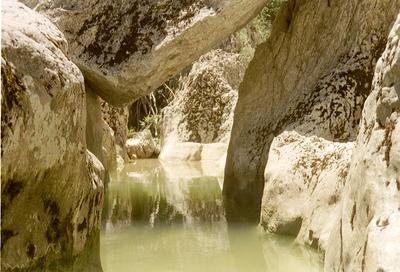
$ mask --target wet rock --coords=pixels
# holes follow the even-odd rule
[[[150,130],[146,129],[135,133],[127,140],[126,144],[126,148],[128,155],[131,159],[142,159],[146,158],[157,157],[160,152],[151,134]]]
[[[300,135],[321,137],[329,141],[340,142],[354,141],[357,134],[363,104],[370,90],[375,64],[383,50],[387,37],[387,32],[400,6],[400,1],[382,1],[376,2],[371,0],[331,1],[288,1],[275,22],[269,40],[259,46],[239,88],[239,98],[237,103],[227,159],[224,191],[228,220],[258,221],[264,185],[264,172],[273,139],[285,130],[296,130]]]
[[[172,2],[148,1],[121,1],[93,0],[87,1],[71,0],[65,1],[53,0],[40,2],[36,5],[30,1],[25,1],[51,18],[65,34],[69,42],[73,60],[80,68],[89,84],[100,96],[113,105],[122,105],[133,101],[144,95],[148,94],[168,79],[189,65],[200,56],[214,47],[230,34],[241,28],[260,11],[265,4],[264,0],[249,1],[239,0],[230,0],[212,1],[196,0]]]
[[[1,230],[2,237],[1,250],[1,271],[101,271],[98,246],[100,216],[103,199],[103,185],[102,180],[104,173],[101,163],[86,151],[85,128],[85,97],[83,76],[77,67],[66,57],[67,43],[63,35],[49,20],[16,1],[2,1],[2,27],[1,70],[2,74],[1,125]]]
[[[400,16],[398,16],[389,35],[385,51],[377,63],[371,92],[364,106],[360,128],[355,147],[346,184],[343,195],[342,210],[334,232],[331,236],[326,256],[325,271],[395,271],[399,270],[400,242],[400,200],[400,98]]]

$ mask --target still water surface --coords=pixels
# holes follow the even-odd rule
[[[292,238],[273,235],[263,235],[253,226],[227,226],[222,201],[221,190],[223,173],[218,165],[211,162],[175,163],[162,163],[157,160],[139,160],[135,163],[126,165],[121,175],[112,182],[108,190],[103,216],[104,220],[101,238],[101,259],[104,272],[144,271],[149,272],[195,272],[199,271],[220,272],[256,272],[260,271],[271,272],[307,272],[322,271],[320,256],[311,249],[294,245]]]

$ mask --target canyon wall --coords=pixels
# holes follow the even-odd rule
[[[259,218],[264,186],[264,172],[273,138],[285,131],[294,131],[304,136],[317,136],[328,141],[339,142],[354,141],[358,131],[358,125],[364,101],[370,92],[375,63],[384,49],[389,29],[400,6],[400,1],[351,0],[353,1],[289,1],[281,12],[274,24],[270,39],[258,47],[240,86],[238,103],[236,108],[225,173],[224,193],[227,207],[227,215],[230,220],[239,221],[243,220],[257,222]]]
[[[360,128],[352,158],[343,194],[342,209],[335,229],[330,238],[328,250],[326,256],[325,271],[398,271],[400,263],[400,144],[400,17],[399,14],[390,33],[384,53],[377,63],[371,92],[364,106]]]

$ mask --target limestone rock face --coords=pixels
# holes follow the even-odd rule
[[[273,138],[285,130],[294,130],[302,135],[309,136],[314,135],[332,141],[346,142],[355,140],[363,104],[371,88],[374,66],[384,48],[388,30],[400,6],[400,1],[347,0],[335,1],[300,0],[288,2],[274,23],[270,39],[257,48],[254,57],[247,70],[243,81],[239,89],[239,97],[236,109],[225,173],[224,191],[228,220],[241,220],[258,221],[259,217],[264,184],[264,172]]]
[[[141,0],[125,1],[92,0],[88,1],[72,0],[50,0],[40,2],[36,5],[30,1],[25,1],[33,7],[51,17],[64,33],[70,45],[73,61],[79,66],[90,86],[103,98],[111,104],[121,106],[149,93],[168,79],[189,65],[203,54],[210,50],[230,34],[243,26],[258,13],[265,4],[266,0],[219,0],[160,1]]]
[[[192,142],[201,143],[228,142],[233,121],[233,112],[237,99],[237,90],[244,75],[244,71],[247,63],[244,57],[239,54],[228,53],[219,49],[202,56],[193,66],[189,74],[179,79],[182,83],[180,87],[176,92],[176,96],[170,105],[163,109],[162,145],[166,146],[172,143]]]
[[[83,76],[77,67],[66,57],[67,43],[62,34],[49,20],[16,1],[2,1],[2,17],[1,70],[2,76],[1,97],[1,240],[1,271],[91,271],[101,270],[98,251],[94,250],[98,239],[101,210],[103,199],[103,184],[104,170],[96,158],[86,151],[85,132],[85,97]]]
[[[384,53],[376,65],[372,92],[365,103],[361,125],[352,159],[348,177],[343,195],[343,202],[342,213],[336,227],[336,231],[331,237],[326,258],[325,271],[398,271],[400,263],[400,169],[400,32],[400,15],[392,28]]]
[[[265,178],[266,182],[264,190],[261,218],[261,224],[266,231],[274,233],[296,235],[299,243],[306,244],[326,250],[328,240],[340,208],[341,193],[346,179],[352,151],[353,143],[335,143],[316,136],[304,136],[294,131],[285,131],[274,139],[271,146],[268,162],[265,171]]]
[[[126,143],[126,148],[128,155],[131,159],[139,159],[155,157],[160,153],[159,149],[156,144],[149,129],[147,129],[140,132],[136,132],[133,136],[128,139]]]
[[[105,101],[99,98],[100,101],[103,120],[107,123],[109,127],[113,130],[116,144],[123,148],[127,140],[128,126],[128,115],[129,115],[127,107],[117,108],[119,107],[114,107]]]
[[[116,143],[113,130],[109,126],[103,119],[103,114],[101,104],[101,100],[86,84],[85,88],[86,96],[86,141],[88,150],[94,154],[101,162],[105,170],[105,177],[104,181],[105,185],[109,182],[110,178],[117,170],[117,154]]]

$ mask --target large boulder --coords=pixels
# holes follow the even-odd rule
[[[314,135],[332,141],[353,141],[357,134],[360,117],[363,104],[371,88],[374,66],[384,47],[389,27],[400,7],[400,1],[347,0],[335,1],[302,0],[298,1],[290,0],[281,12],[274,24],[271,36],[267,42],[260,45],[256,50],[255,55],[247,70],[243,81],[239,89],[239,99],[236,107],[225,172],[224,193],[228,220],[242,220],[258,222],[264,185],[264,172],[273,138],[285,130],[294,130],[305,136]],[[295,124],[301,121],[301,127]]]
[[[365,103],[361,125],[353,155],[347,180],[343,195],[342,212],[336,226],[336,231],[331,236],[326,256],[325,271],[398,271],[400,264],[400,142],[400,17],[399,15],[389,35],[385,51],[376,66],[372,92]]]
[[[270,30],[270,18],[265,16],[265,11],[271,11],[271,6],[267,5],[260,14],[240,30],[232,34],[215,49],[203,55],[189,67],[188,71],[180,73],[179,86],[172,87],[174,95],[172,102],[162,110],[162,123],[161,134],[162,154],[164,159],[177,157],[173,150],[184,150],[180,147],[190,146],[190,142],[204,144],[205,148],[211,143],[215,143],[214,147],[218,150],[214,154],[226,153],[226,145],[229,141],[233,120],[233,116],[238,96],[239,83],[243,80],[244,73],[254,53],[256,46],[264,41]],[[205,151],[202,159],[222,159],[218,155],[209,157]],[[193,158],[182,153],[181,158]]]
[[[227,143],[229,140],[233,119],[233,113],[237,98],[237,90],[243,77],[247,63],[245,57],[239,54],[231,53],[218,49],[204,55],[194,63],[190,72],[186,76],[180,77],[181,84],[175,95],[174,99],[170,105],[163,109],[162,132],[162,145],[165,147],[171,144],[186,142],[205,143],[223,142]]]
[[[102,97],[109,103],[119,106],[129,103],[151,92],[168,79],[183,69],[215,46],[230,34],[241,28],[260,11],[265,4],[266,0],[222,0],[218,1],[190,0],[172,2],[168,1],[157,1],[145,0],[123,1],[93,0],[87,1],[73,0],[23,1],[37,10],[47,14],[59,27],[64,33],[69,42],[73,60],[82,71],[89,85]]]
[[[160,152],[158,147],[151,134],[150,130],[146,129],[139,132],[134,133],[127,141],[125,146],[130,159],[142,159],[146,158],[157,157]]]
[[[313,246],[325,251],[328,245],[328,241],[340,209],[341,193],[346,180],[352,150],[354,146],[353,142],[345,143],[332,142],[316,136],[305,136],[293,131],[285,131],[274,139],[271,145],[269,157],[265,172],[265,184],[262,207],[261,220],[261,225],[267,232],[297,236],[297,242]]]
[[[77,67],[66,57],[67,43],[63,35],[49,20],[16,1],[2,1],[1,75],[2,79],[1,94],[1,258],[1,271],[101,271],[98,247],[99,227],[103,197],[103,186],[104,170],[98,159],[86,150],[85,131],[85,97],[83,76]]]

